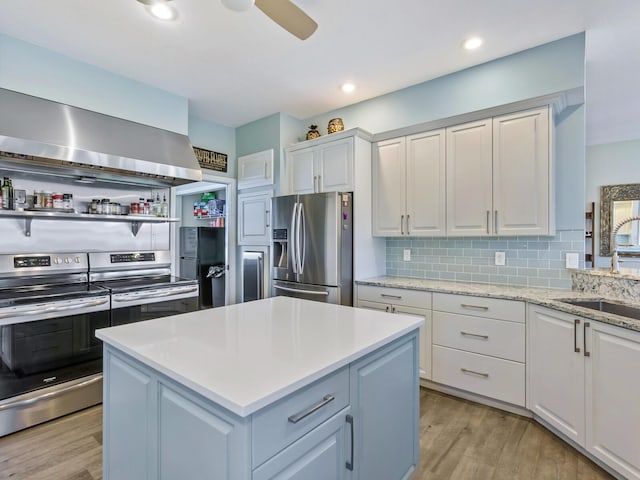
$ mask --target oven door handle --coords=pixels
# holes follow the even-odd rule
[[[160,291],[152,294],[134,294],[123,298],[121,297],[114,296],[113,299],[114,302],[125,302],[142,299],[146,299],[166,297],[180,295],[197,291],[199,287],[192,287],[173,290],[169,292],[164,291]]]
[[[60,312],[102,305],[108,303],[108,298],[100,300],[69,305],[61,306],[53,306],[45,308],[24,310],[16,310],[6,313],[0,313],[0,319],[10,317],[19,316],[27,316],[45,313]]]

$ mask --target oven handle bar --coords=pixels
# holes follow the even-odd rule
[[[102,305],[108,303],[109,299],[100,300],[69,305],[61,306],[53,306],[45,308],[24,310],[17,309],[8,313],[0,313],[0,319],[15,316],[26,316],[54,312],[59,312],[79,309],[82,308],[92,307]]]
[[[114,295],[112,300],[115,302],[124,302],[141,299],[145,299],[165,297],[171,296],[180,295],[197,291],[199,287],[193,287],[171,290],[167,292],[166,290],[161,291],[151,294],[123,294],[127,296],[121,297]]]
[[[89,386],[102,380],[103,377],[100,373],[100,375],[79,383],[75,384],[56,390],[31,398],[15,401],[0,405],[0,412],[13,408],[25,406],[36,403],[46,399],[54,397],[85,387]]]

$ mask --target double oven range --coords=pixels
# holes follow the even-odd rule
[[[0,255],[0,436],[100,403],[102,399],[102,343],[94,337],[96,329],[198,310],[198,281],[176,278],[171,275],[171,255],[169,251],[135,252]]]

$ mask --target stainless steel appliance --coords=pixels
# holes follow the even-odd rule
[[[109,326],[110,299],[108,290],[88,283],[88,261],[86,253],[56,254],[0,255],[0,436],[100,403],[102,396],[102,344],[94,336],[95,329]]]
[[[273,282],[272,291],[273,295],[284,295],[343,305],[352,305],[353,257],[353,194],[349,192],[332,192],[314,194],[277,197],[273,199],[272,235],[273,245]]]
[[[242,256],[243,282],[242,297],[242,302],[246,302],[264,298],[263,276],[264,268],[264,253],[255,251],[243,251]]]
[[[217,227],[180,227],[179,264],[179,273],[182,277],[198,281],[200,292],[200,308],[207,308],[225,305],[224,297],[226,276],[224,275],[213,279],[208,276],[210,267],[221,266],[226,269],[226,250],[225,229]]]
[[[171,276],[171,251],[146,251],[144,252],[89,253],[89,280],[111,292],[111,310],[110,325],[114,326],[198,310],[199,287],[197,281]]]

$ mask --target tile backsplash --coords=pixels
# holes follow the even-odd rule
[[[570,289],[571,285],[570,271],[565,268],[566,253],[579,253],[579,268],[584,268],[585,239],[583,230],[559,230],[554,237],[525,237],[459,238],[386,238],[386,275],[443,280]],[[506,262],[504,266],[494,265],[495,252],[506,252]],[[411,260],[403,261],[404,249],[411,249]]]

